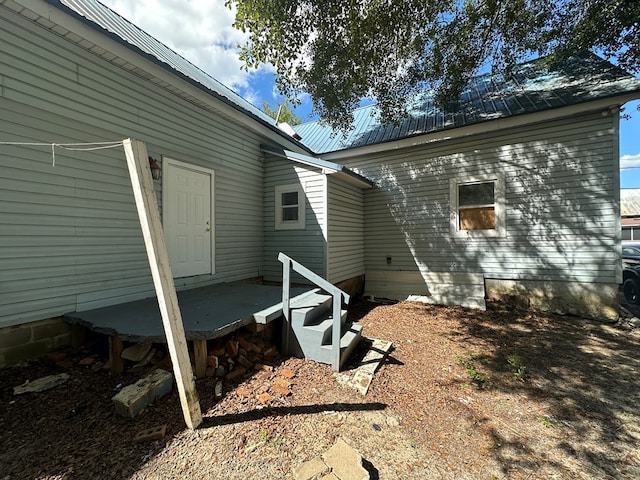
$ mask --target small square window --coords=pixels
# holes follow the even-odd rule
[[[504,209],[504,177],[501,173],[494,176],[486,176],[464,179],[451,179],[450,184],[451,206],[451,231],[453,236],[464,236],[468,237],[485,236],[505,236]]]
[[[292,185],[287,185],[277,186],[275,190],[275,230],[281,230],[305,229],[305,224],[304,205],[305,207],[304,194],[301,185],[296,184]]]

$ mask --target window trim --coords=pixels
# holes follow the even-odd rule
[[[306,226],[305,219],[305,207],[306,199],[303,188],[300,184],[289,184],[287,185],[279,185],[275,187],[275,230],[304,230]],[[292,193],[294,192],[298,193],[298,220],[293,221],[289,220],[283,220],[283,214],[282,195],[286,193]]]
[[[473,176],[455,177],[450,179],[450,229],[452,237],[465,238],[506,237],[505,206],[505,177],[503,173],[492,174]],[[459,186],[477,183],[485,183],[494,181],[494,210],[496,225],[496,229],[476,230],[459,230]]]

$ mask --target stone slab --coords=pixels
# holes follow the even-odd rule
[[[362,456],[341,438],[334,445],[322,455],[322,458],[333,474],[341,480],[370,480],[369,472],[362,467]]]
[[[28,381],[21,385],[14,388],[14,394],[18,395],[26,393],[35,393],[45,391],[67,382],[70,377],[67,373],[60,373],[62,374],[48,376],[39,378],[33,381]]]
[[[315,480],[323,476],[330,472],[330,469],[320,457],[316,457],[293,469],[292,473],[294,480]]]

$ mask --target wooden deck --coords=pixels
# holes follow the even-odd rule
[[[177,294],[186,338],[193,343],[195,366],[195,375],[199,378],[205,376],[207,352],[207,340],[218,338],[257,321],[262,323],[279,316],[281,309],[282,287],[242,283],[226,283],[184,291]],[[108,336],[111,373],[118,374],[124,370],[124,363],[122,359],[123,341],[137,343],[166,343],[166,337],[156,296],[146,299],[85,311],[68,313],[63,316],[64,320],[73,325],[79,325]],[[291,291],[292,296],[299,295],[309,291],[309,288],[296,288]]]
[[[180,292],[178,292],[178,300],[187,340],[208,340],[223,336],[240,328],[254,322],[254,315],[280,303],[282,298],[282,288],[278,286],[270,286],[242,283],[224,283]],[[124,341],[140,343],[151,342],[159,343],[166,342],[162,321],[156,297],[90,310],[65,314],[62,318],[69,323],[81,325],[97,332],[112,336],[117,336]],[[298,295],[311,289],[295,287],[292,291],[292,296]]]

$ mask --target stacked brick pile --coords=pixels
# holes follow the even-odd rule
[[[272,357],[278,353],[274,345],[266,342],[262,339],[245,334],[237,334],[230,337],[214,340],[208,350],[206,376],[211,377],[223,378],[229,381],[235,381],[241,378],[253,369],[259,370],[263,368],[263,364],[266,358]]]

